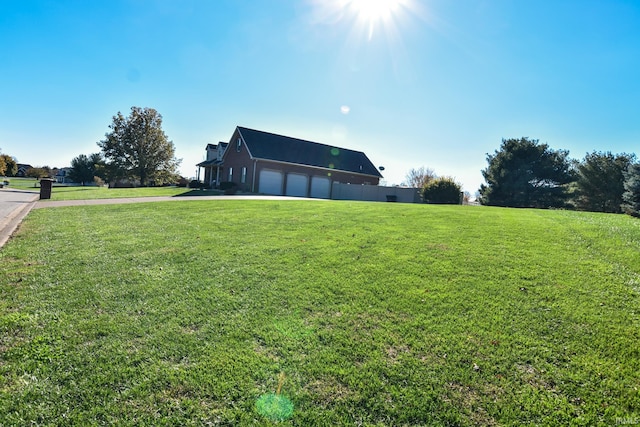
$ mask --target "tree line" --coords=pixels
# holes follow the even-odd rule
[[[616,154],[596,151],[589,153],[581,160],[571,160],[567,150],[552,150],[548,144],[524,137],[517,139],[503,139],[500,148],[492,154],[487,154],[488,166],[481,171],[485,181],[479,192],[482,205],[533,208],[563,208],[597,212],[618,213],[627,213],[634,216],[640,216],[640,165],[637,161],[635,154],[624,153]]]
[[[102,151],[87,155],[81,154],[71,160],[71,165],[67,176],[73,181],[82,185],[108,183],[140,186],[159,185],[178,182],[180,178],[176,172],[181,160],[175,157],[175,147],[162,129],[162,117],[155,109],[134,107],[126,118],[120,111],[114,116],[104,139],[96,143]],[[0,154],[0,175],[15,176],[18,171],[16,159],[4,154]],[[33,167],[26,171],[26,176],[35,178],[52,177],[56,170],[46,167]]]
[[[2,153],[0,148],[0,176],[14,177],[18,175],[19,171],[17,159],[9,154]],[[39,178],[52,177],[58,172],[58,168],[52,168],[48,166],[44,166],[40,167],[31,167],[25,171],[25,177]]]
[[[580,160],[571,160],[568,150],[553,150],[545,143],[524,137],[503,139],[500,148],[486,157],[488,166],[481,171],[485,181],[479,189],[479,201],[482,205],[530,208],[561,208],[610,213],[625,213],[640,217],[640,166],[634,154],[593,151]],[[76,182],[84,184],[103,181],[109,183],[125,182],[142,186],[178,182],[177,168],[182,160],[175,158],[175,147],[162,129],[162,117],[155,109],[134,107],[126,118],[120,111],[114,116],[104,139],[97,143],[102,152],[87,155],[81,154],[72,160],[69,176]],[[438,177],[432,170],[424,168],[411,170],[407,175],[406,184],[419,189],[424,201],[430,203],[459,203],[462,197],[468,199],[470,195],[461,193],[461,185],[451,177]],[[0,153],[0,175],[15,173],[17,166],[14,158]]]

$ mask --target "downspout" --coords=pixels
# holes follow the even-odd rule
[[[334,182],[332,178],[328,178],[330,179],[330,188],[329,199],[333,199],[333,187]]]
[[[254,159],[253,169],[252,178],[252,187],[251,192],[254,193],[255,193],[255,189],[256,171],[257,159]]]

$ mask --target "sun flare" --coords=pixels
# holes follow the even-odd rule
[[[400,9],[407,0],[347,0],[346,4],[346,8],[352,12],[358,21],[364,25],[367,31],[369,41],[373,37],[376,27],[384,27],[392,24]]]
[[[391,44],[400,43],[403,33],[414,28],[419,21],[427,21],[424,0],[307,0],[312,7],[312,23],[321,24],[339,28],[347,28],[349,32],[349,38],[353,41],[359,42],[363,39],[369,42],[379,39],[386,39]]]
[[[384,20],[389,19],[392,14],[397,10],[401,2],[400,0],[351,0],[349,4],[352,9],[356,12],[360,19],[371,22],[371,21]]]

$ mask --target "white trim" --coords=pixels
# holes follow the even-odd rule
[[[250,158],[253,159],[255,159],[254,158],[249,149],[248,145],[247,145],[243,136],[238,126],[237,125],[236,130],[244,145],[247,150],[248,153]],[[232,135],[232,139],[233,141],[233,137]],[[235,132],[234,133],[235,135]]]

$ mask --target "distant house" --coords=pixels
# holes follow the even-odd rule
[[[197,163],[198,168],[204,168],[205,173],[203,182],[212,187],[218,187],[221,179],[222,165],[222,159],[228,143],[220,142],[217,144],[208,144],[206,148],[206,160],[198,164]]]
[[[32,166],[28,164],[22,164],[18,163],[17,166],[17,170],[16,177],[25,177],[28,170],[32,168]]]
[[[204,161],[197,166],[205,167],[205,178],[216,172],[216,182],[230,181],[236,183],[239,190],[266,194],[321,198],[330,198],[333,182],[363,185],[377,185],[382,175],[363,152],[356,151],[237,126],[219,162],[206,165]]]
[[[61,168],[57,170],[55,175],[54,178],[58,184],[70,184],[75,182],[69,177],[69,172],[73,169],[69,167],[64,167],[66,168]]]

